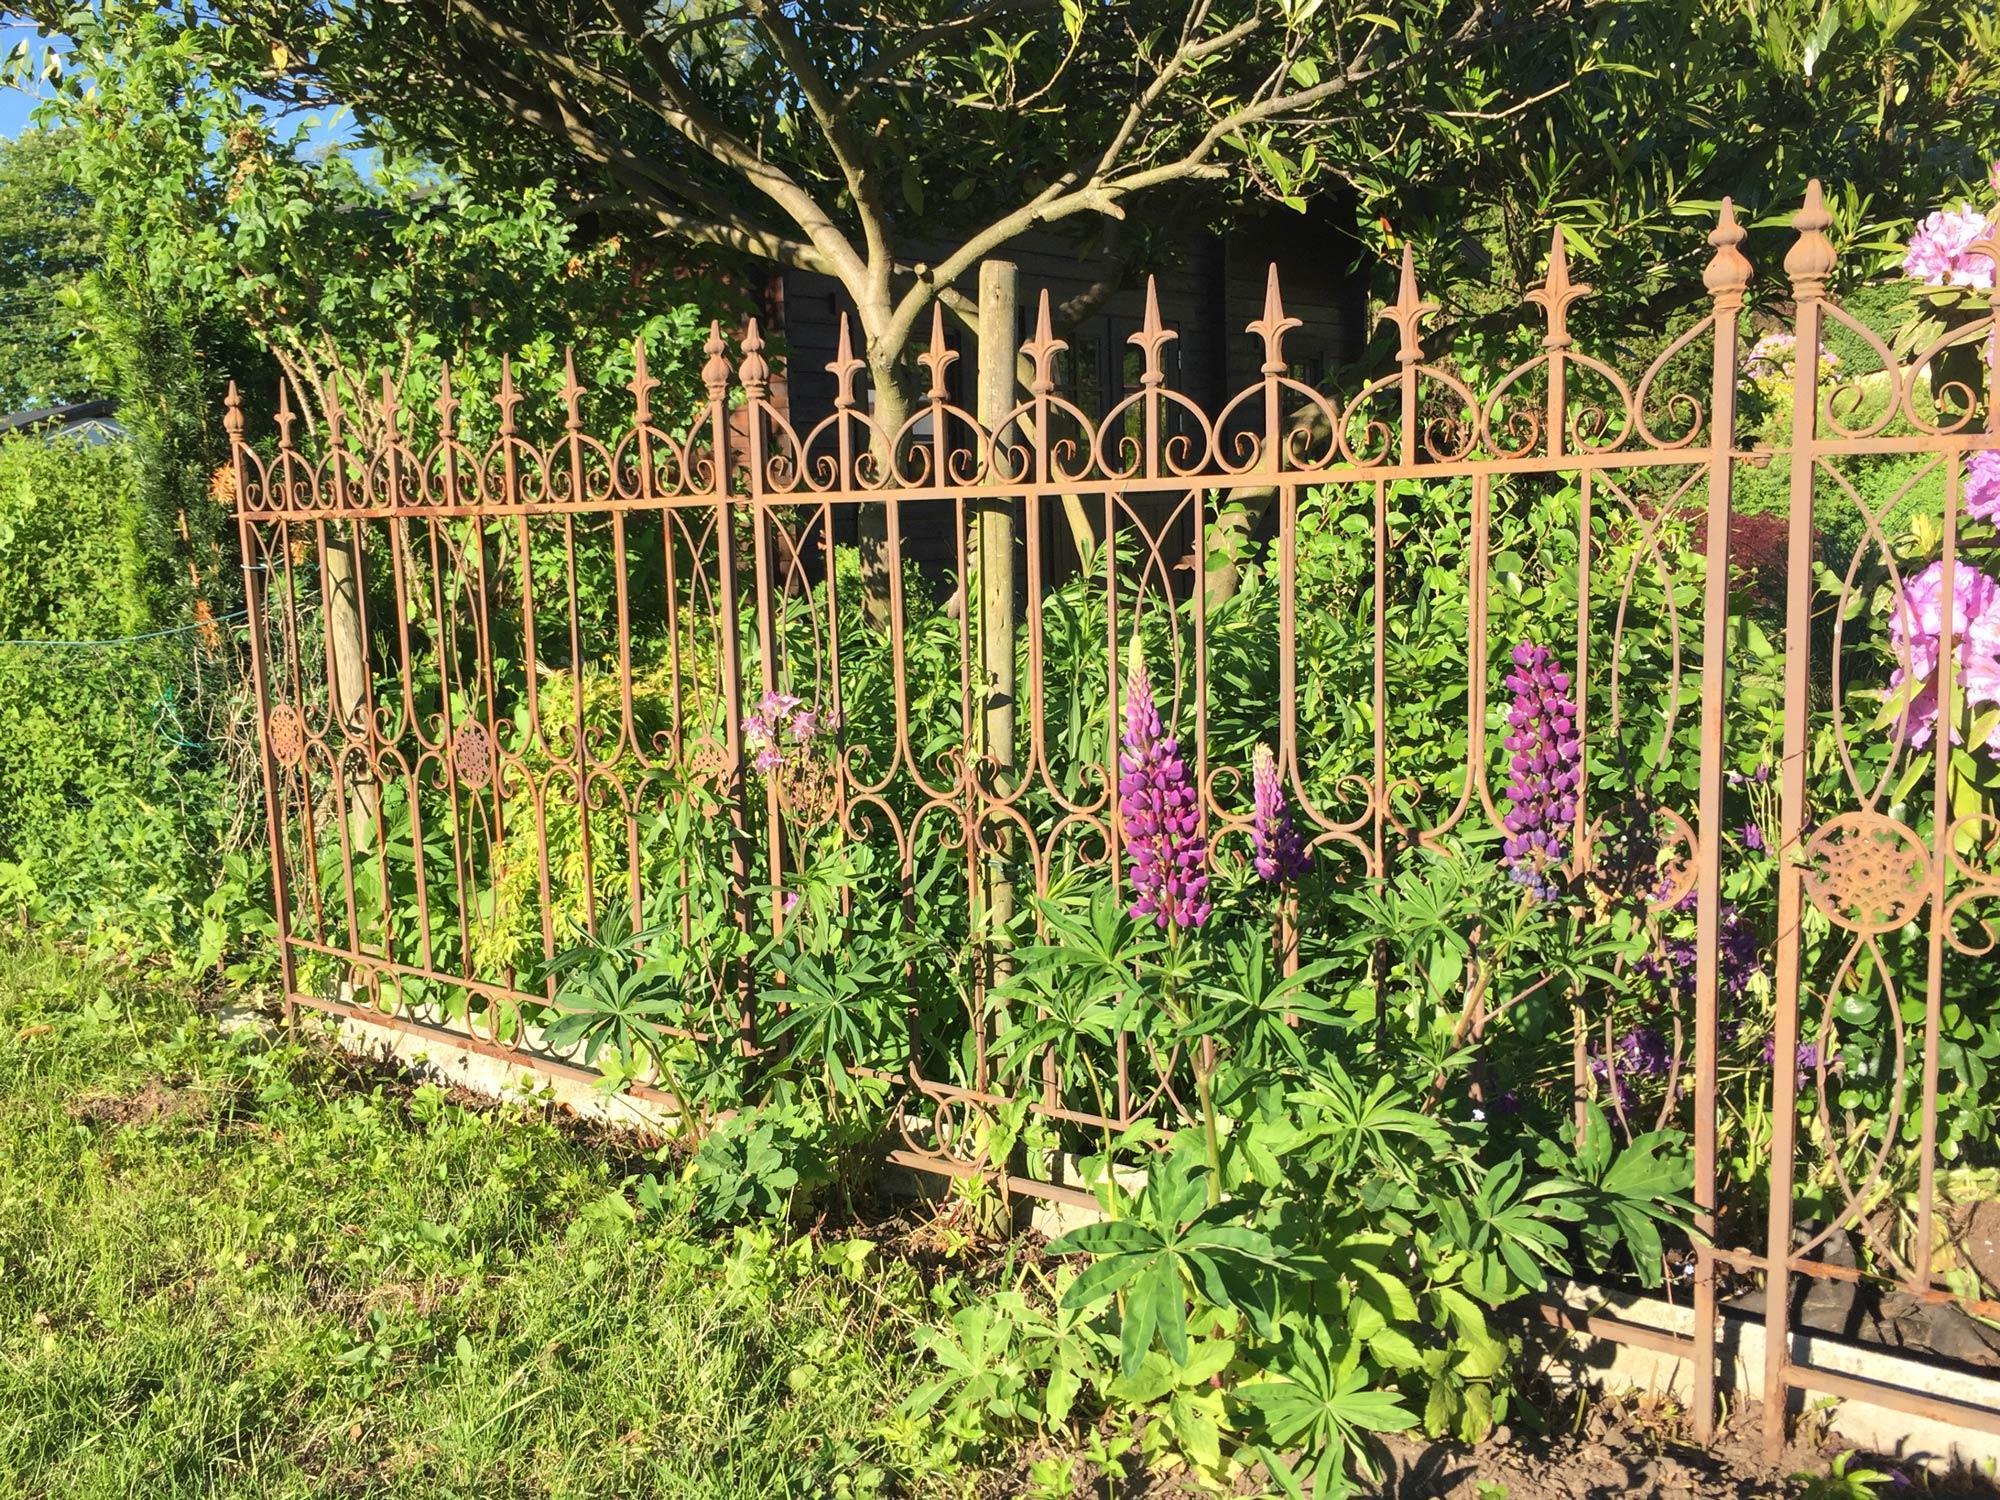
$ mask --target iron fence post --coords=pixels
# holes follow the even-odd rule
[[[1730,547],[1739,347],[1739,319],[1752,270],[1739,248],[1745,236],[1726,197],[1709,243],[1716,249],[1704,278],[1714,306],[1701,676],[1700,762],[1697,822],[1697,933],[1695,997],[1694,1161],[1697,1241],[1693,1293],[1694,1331],[1694,1421],[1697,1438],[1705,1443],[1713,1436],[1716,1396],[1715,1262],[1703,1240],[1712,1242],[1716,1232],[1716,1107],[1724,781],[1727,767],[1727,666],[1731,554]]]
[[[1786,1440],[1789,1355],[1789,1273],[1792,1253],[1798,1011],[1802,965],[1802,842],[1807,816],[1807,762],[1811,745],[1811,638],[1815,548],[1814,505],[1821,325],[1826,282],[1837,261],[1825,231],[1831,225],[1818,180],[1813,180],[1793,224],[1799,235],[1784,261],[1796,303],[1787,562],[1783,752],[1781,757],[1777,953],[1773,1042],[1772,1133],[1766,1256],[1764,1435],[1766,1450],[1775,1458]]]

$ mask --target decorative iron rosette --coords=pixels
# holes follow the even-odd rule
[[[1803,884],[1809,899],[1833,924],[1868,936],[1892,931],[1912,921],[1927,901],[1931,869],[1929,853],[1912,829],[1876,812],[1850,812],[1831,819],[1810,838],[1804,853]]]
[[[290,704],[280,704],[270,709],[266,722],[267,741],[271,755],[281,765],[290,768],[300,765],[305,758],[305,727],[299,711]]]
[[[482,788],[491,781],[493,773],[493,749],[491,739],[484,726],[477,723],[469,723],[459,730],[453,740],[453,758],[461,783],[474,788]]]

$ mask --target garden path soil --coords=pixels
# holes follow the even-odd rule
[[[1658,1497],[1662,1500],[1755,1500],[1800,1494],[1800,1475],[1826,1476],[1834,1456],[1849,1449],[1837,1440],[1796,1439],[1776,1464],[1764,1458],[1760,1410],[1752,1406],[1736,1414],[1708,1447],[1694,1445],[1679,1414],[1649,1411],[1644,1404],[1605,1403],[1590,1410],[1577,1432],[1509,1436],[1474,1447],[1391,1438],[1386,1443],[1394,1466],[1378,1493],[1382,1500],[1618,1500],[1622,1497]],[[1891,1459],[1860,1456],[1850,1462],[1891,1476],[1884,1497],[1935,1496],[1943,1500],[1996,1500],[2000,1489],[1987,1477],[1962,1471],[1938,1476]]]

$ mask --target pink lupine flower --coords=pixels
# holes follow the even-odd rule
[[[1264,882],[1277,883],[1299,878],[1309,866],[1309,854],[1295,828],[1279,776],[1275,755],[1268,745],[1259,744],[1253,754],[1253,866]]]
[[[1931,285],[1990,289],[1994,286],[1995,266],[1987,255],[1970,253],[1970,245],[1994,233],[1990,219],[1965,204],[1956,209],[1934,212],[1919,224],[1908,243],[1904,268],[1906,275]]]
[[[1989,449],[1972,455],[1968,461],[1963,488],[1966,514],[1976,519],[2000,522],[2000,449]]]
[[[1576,706],[1569,696],[1570,678],[1547,649],[1526,640],[1513,649],[1514,670],[1505,681],[1514,697],[1507,716],[1511,732],[1504,742],[1513,779],[1506,792],[1510,806],[1504,821],[1507,836],[1502,847],[1511,878],[1540,900],[1552,899],[1556,893],[1553,877],[1565,859],[1563,831],[1576,815],[1576,793],[1581,780],[1581,744],[1576,732]]]
[[[1176,738],[1164,730],[1144,664],[1135,664],[1127,678],[1124,731],[1120,756],[1119,810],[1129,856],[1129,877],[1135,895],[1130,911],[1135,918],[1152,917],[1157,927],[1195,928],[1205,922],[1213,907],[1206,899],[1206,841],[1201,833],[1198,798]]]
[[[1943,565],[1940,560],[1907,582],[1891,610],[1890,643],[1898,664],[1890,679],[1891,692],[1901,694],[1912,684],[1922,684],[1905,700],[1897,731],[1905,741],[1920,748],[1929,743],[1939,711],[1937,678],[1943,630]],[[2000,705],[2000,585],[1978,568],[1960,560],[1955,567],[1951,626],[1956,642],[1957,684],[1968,703]],[[2000,756],[1999,726],[1987,739],[1986,749]],[[1953,743],[1960,741],[1959,730],[1952,728]]]

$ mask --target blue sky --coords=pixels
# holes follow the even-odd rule
[[[40,92],[32,93],[12,88],[0,87],[0,137],[14,137],[30,124],[30,114],[40,98]],[[32,24],[15,21],[0,21],[0,54],[8,53],[25,40],[33,51],[39,52],[47,43]]]

